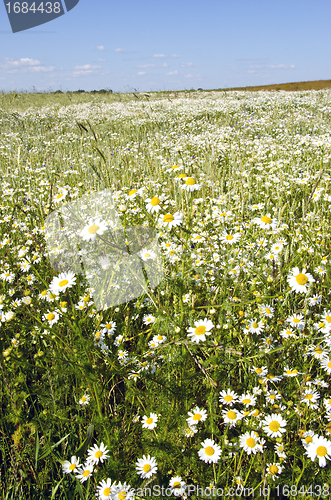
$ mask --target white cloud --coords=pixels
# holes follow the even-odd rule
[[[293,65],[287,65],[283,64],[279,64],[277,65],[267,65],[268,68],[275,69],[292,69],[297,68]]]
[[[165,58],[168,57],[164,54],[154,54],[153,57],[156,58]]]
[[[197,66],[192,63],[183,63],[182,62],[181,67],[190,67]]]
[[[101,67],[96,65],[85,64],[87,65],[80,66],[76,66],[74,67],[74,71],[72,72],[72,76],[76,77],[81,76],[87,76],[92,74],[96,74],[98,69],[101,69]]]
[[[145,64],[143,65],[137,65],[138,68],[142,68],[153,67],[156,65],[152,64]]]
[[[169,65],[167,63],[163,63],[162,67],[168,67]]]
[[[1,70],[7,73],[16,73],[39,72],[49,72],[55,70],[54,66],[46,67],[38,60],[36,60],[29,58],[25,58],[15,59],[5,58],[0,64],[0,70]]]
[[[97,45],[97,50],[101,51],[105,51],[105,47],[102,45],[98,46]]]
[[[140,76],[147,74],[145,73],[147,72],[142,71],[141,71],[136,74]]]
[[[98,61],[101,62],[106,62],[106,59],[98,58]]]
[[[181,56],[174,54],[173,53],[170,57],[178,58]]]
[[[122,48],[117,48],[113,50],[115,51],[113,52],[123,52],[126,50]]]
[[[177,75],[178,73],[178,72],[176,69],[175,71],[171,71],[166,74],[168,75]]]
[[[184,76],[187,78],[191,78],[194,76],[192,74],[188,74]]]

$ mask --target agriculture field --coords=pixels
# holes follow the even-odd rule
[[[288,492],[297,498],[330,498],[331,445],[331,337],[330,270],[331,90],[293,92],[208,92],[54,96],[0,95],[0,126],[1,212],[0,216],[1,420],[1,499],[90,499],[187,498],[287,498]]]

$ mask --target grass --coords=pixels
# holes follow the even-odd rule
[[[298,498],[329,498],[331,434],[329,371],[331,327],[330,296],[330,90],[303,91],[292,94],[236,91],[132,94],[0,94],[0,166],[2,177],[0,205],[1,399],[1,499],[77,499],[110,498],[106,478],[116,483],[113,493],[118,498],[129,498],[129,486],[135,489],[135,498],[158,498],[157,490],[145,493],[143,488],[167,488],[177,482],[184,487],[218,487],[217,496],[235,497],[235,487],[250,488],[242,493],[245,498],[259,497],[260,488],[266,488],[270,499],[291,485]],[[128,235],[131,227],[155,231],[159,244],[153,248],[162,263],[164,277],[157,286],[150,282],[145,292],[129,301],[117,303],[104,310],[96,308],[97,296],[89,274],[97,270],[92,250],[84,255],[87,242],[64,252],[55,270],[48,245],[48,216],[87,196],[100,196],[105,189],[112,190],[95,208],[107,223],[108,207],[114,206],[119,217],[117,230]],[[75,456],[86,466],[86,460],[103,442],[108,451],[84,482],[74,473],[63,474],[63,463]],[[102,233],[100,220],[90,220],[94,209],[75,212],[80,228],[97,239],[110,259],[108,232]],[[143,456],[151,465],[151,474],[136,471]],[[58,242],[71,231],[64,223],[64,231],[54,233]],[[70,275],[78,254],[84,266]],[[195,490],[191,498],[202,498]]]

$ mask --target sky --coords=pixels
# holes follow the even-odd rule
[[[114,92],[141,92],[170,90],[212,89],[303,81],[331,79],[330,49],[331,45],[331,1],[325,0],[216,0],[81,0],[72,10],[45,24],[17,33],[12,33],[5,3],[0,1],[0,91],[62,91],[110,89]]]

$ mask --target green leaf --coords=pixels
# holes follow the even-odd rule
[[[87,430],[87,436],[86,438],[75,454],[76,457],[81,457],[85,454],[87,450],[90,446],[92,442],[94,429],[94,425],[90,425]]]
[[[61,439],[55,444],[51,446],[49,446],[48,444],[47,449],[39,458],[40,461],[50,454],[55,447],[56,447],[68,437],[71,433],[69,433]],[[39,444],[39,441],[38,442]],[[46,446],[45,447],[46,449]]]
[[[39,436],[37,431],[36,436],[36,443],[35,460],[35,470],[37,470],[37,466],[39,451]]]

